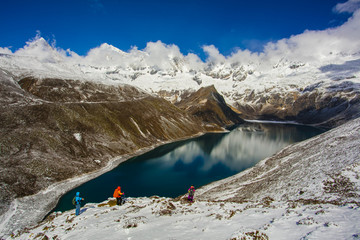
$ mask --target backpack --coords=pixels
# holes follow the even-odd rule
[[[189,195],[192,196],[194,196],[194,189],[191,188],[189,191]]]
[[[72,200],[72,204],[75,205],[76,205],[76,198],[75,196]]]

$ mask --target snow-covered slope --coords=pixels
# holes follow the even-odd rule
[[[360,151],[359,147],[360,143],[360,118],[357,119],[332,130],[297,144],[289,146],[273,156],[264,160],[252,168],[222,181],[203,187],[197,194],[200,199],[217,201],[216,200],[237,202],[250,201],[257,201],[266,196],[278,201],[309,203],[328,203],[339,205],[350,203],[355,203],[360,205],[360,184],[359,180],[360,162],[359,155]]]
[[[106,204],[88,204],[82,208],[82,213],[79,217],[74,216],[74,211],[53,214],[49,218],[34,229],[28,229],[22,232],[16,233],[12,239],[92,239],[96,240],[115,239],[139,239],[143,240],[166,239],[200,240],[217,239],[231,240],[256,239],[262,240],[273,239],[279,240],[302,239],[357,239],[359,235],[359,207],[353,203],[343,206],[336,206],[329,204],[295,205],[277,202],[251,204],[205,202],[200,201],[190,204],[183,202],[175,202],[171,199],[161,198],[140,198],[134,199],[130,198],[124,206],[110,206]]]
[[[88,204],[83,207],[81,216],[75,217],[73,211],[52,214],[49,218],[34,228],[17,232],[12,236],[16,239],[36,239],[40,238],[53,239],[111,239],[115,237],[121,239],[225,239],[233,240],[254,239],[358,239],[360,235],[360,162],[359,158],[360,130],[360,118],[312,139],[288,147],[274,156],[264,160],[253,168],[232,177],[208,185],[196,191],[196,202],[191,204],[181,197],[174,199],[156,197],[146,198],[131,198],[122,206],[114,206],[115,199],[99,204]]]

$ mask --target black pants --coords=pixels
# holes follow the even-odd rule
[[[123,198],[119,197],[115,199],[117,199],[117,205],[121,205],[122,203],[122,199]]]

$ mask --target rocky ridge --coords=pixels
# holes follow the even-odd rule
[[[322,61],[292,59],[291,56],[271,59],[250,56],[239,59],[225,58],[221,61],[211,59],[205,62],[171,52],[161,60],[151,58],[149,53],[138,50],[127,53],[105,43],[98,48],[92,50],[86,58],[72,58],[64,56],[41,37],[28,44],[25,48],[32,52],[40,52],[39,56],[24,56],[4,54],[0,54],[0,66],[13,74],[19,79],[29,76],[40,78],[74,79],[98,82],[109,85],[126,84],[138,87],[146,91],[165,98],[174,103],[181,101],[183,97],[203,87],[214,85],[218,92],[225,97],[226,102],[238,110],[243,118],[252,119],[292,121],[308,124],[315,124],[330,128],[341,124],[358,116],[359,108],[360,75],[359,53],[328,53]],[[161,43],[154,43],[161,46]]]
[[[200,88],[198,91],[188,96],[184,99],[174,105],[188,112],[195,117],[199,119],[203,122],[209,124],[216,124],[222,126],[232,126],[237,124],[245,122],[240,118],[238,114],[231,109],[226,103],[224,99],[217,91],[213,85],[212,86]]]

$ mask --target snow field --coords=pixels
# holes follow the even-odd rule
[[[40,236],[46,236],[50,239],[114,239],[114,235],[118,239],[180,239],[184,240],[203,239],[244,239],[250,239],[255,234],[266,239],[352,239],[360,235],[360,208],[355,204],[347,204],[343,206],[338,206],[327,204],[302,205],[297,203],[274,201],[270,203],[240,203],[195,201],[192,205],[185,200],[176,201],[168,198],[153,197],[149,198],[129,198],[123,206],[109,206],[107,201],[100,204],[87,204],[82,209],[82,215],[75,217],[74,210],[61,213],[54,213],[45,221],[36,227],[9,239],[36,239]]]

